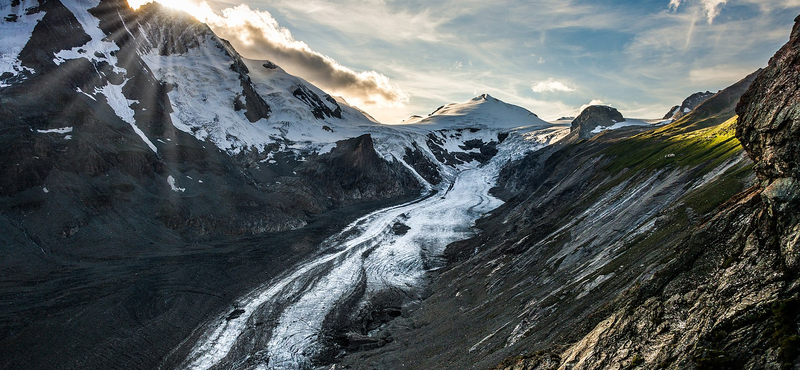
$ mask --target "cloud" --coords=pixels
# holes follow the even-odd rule
[[[361,40],[377,38],[395,43],[413,41],[439,42],[448,36],[439,33],[437,27],[459,15],[459,9],[453,8],[447,12],[435,12],[431,10],[414,11],[413,9],[406,9],[395,1],[391,0],[306,0],[302,1],[292,0],[271,0],[268,5],[279,11],[281,15],[286,17],[294,23],[307,22],[328,27],[344,34],[351,39]]]
[[[590,101],[590,103],[582,105],[579,109],[578,111],[578,115],[584,111],[586,109],[591,106],[601,105],[602,106],[609,106],[609,105],[598,99],[594,99]]]
[[[726,4],[728,0],[700,0],[699,2],[703,9],[703,12],[706,16],[708,24],[712,24],[714,20],[720,13],[722,6]],[[686,0],[670,0],[669,7],[672,11],[677,11],[678,9]]]
[[[546,81],[540,82],[532,86],[532,91],[537,93],[554,92],[572,92],[576,90],[552,78],[551,78]]]
[[[359,106],[388,107],[404,106],[409,100],[409,95],[402,89],[392,84],[388,77],[375,71],[367,71],[357,72],[339,63],[331,57],[312,50],[305,42],[296,40],[288,29],[281,27],[269,12],[251,9],[247,4],[222,9],[221,14],[213,11],[205,1],[198,4],[183,0],[179,8],[188,12],[210,26],[218,36],[231,42],[237,51],[248,58],[259,59],[268,59],[283,67],[288,72],[299,76],[336,95],[342,95],[349,101]],[[165,5],[175,7],[175,0],[157,0]]]

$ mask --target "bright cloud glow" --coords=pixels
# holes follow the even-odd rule
[[[532,91],[536,93],[555,92],[572,92],[576,90],[552,78],[551,78],[546,81],[540,82],[532,86]]]
[[[220,14],[216,12],[204,1],[199,3],[189,0],[156,0],[163,5],[185,11],[211,27],[217,35],[231,42],[238,52],[249,58],[271,60],[290,72],[308,80],[335,95],[340,95],[355,105],[365,108],[403,107],[409,100],[409,95],[402,89],[392,84],[386,76],[375,71],[357,72],[342,65],[332,58],[312,50],[306,43],[295,39],[289,30],[279,25],[269,12],[254,10],[245,4],[223,9]],[[135,9],[153,0],[129,0],[129,5]]]

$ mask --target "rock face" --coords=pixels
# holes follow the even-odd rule
[[[797,244],[800,230],[798,226],[798,210],[800,206],[800,148],[800,89],[797,84],[800,79],[800,17],[798,17],[789,42],[771,59],[768,67],[756,79],[737,107],[740,118],[737,128],[737,135],[755,163],[755,169],[763,189],[761,196],[769,213],[774,219],[780,235],[780,244],[788,265],[796,269],[800,267],[800,248]]]
[[[588,139],[595,135],[591,132],[599,126],[612,126],[616,123],[623,122],[626,120],[619,111],[612,107],[595,105],[588,107],[582,111],[580,115],[572,121],[571,128],[571,133],[577,132],[577,136],[581,139]]]
[[[670,119],[677,120],[689,113],[702,103],[707,100],[715,94],[709,91],[704,92],[698,92],[691,95],[683,101],[681,105],[673,107],[664,117],[665,120]]]

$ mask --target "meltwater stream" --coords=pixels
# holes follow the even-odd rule
[[[313,360],[325,347],[320,343],[324,321],[336,306],[358,294],[363,294],[362,302],[379,292],[389,290],[409,291],[420,286],[427,271],[439,265],[438,259],[448,244],[471,237],[475,220],[501,205],[502,201],[488,194],[502,165],[514,154],[502,152],[486,165],[462,167],[450,181],[440,185],[440,191],[412,202],[376,211],[359,219],[322,245],[320,254],[238,300],[239,316],[220,317],[206,329],[206,333],[194,347],[182,367],[189,369],[229,368],[240,369],[311,369]],[[405,225],[406,233],[395,232],[398,224]]]

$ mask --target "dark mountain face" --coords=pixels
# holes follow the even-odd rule
[[[123,361],[130,368],[153,368],[196,327],[258,281],[265,281],[312,251],[326,237],[369,210],[418,196],[422,184],[405,167],[376,155],[371,135],[342,140],[328,153],[286,149],[294,143],[278,138],[267,144],[233,153],[178,127],[172,118],[178,113],[170,93],[185,87],[182,80],[174,84],[158,78],[142,55],[180,55],[202,47],[227,56],[228,70],[237,80],[239,107],[232,101],[218,111],[242,112],[243,125],[268,119],[280,105],[266,102],[237,52],[192,17],[151,4],[134,13],[124,0],[104,0],[81,18],[59,0],[43,0],[28,12],[42,17],[19,55],[21,73],[3,75],[0,93],[0,269],[0,368],[118,368]],[[297,85],[295,109],[308,110],[308,116],[344,121],[342,108],[331,98],[306,85]],[[321,129],[329,123],[312,119],[301,123]],[[112,52],[94,52],[91,47],[100,41]],[[84,29],[86,18],[98,22],[99,30]],[[59,59],[65,50],[77,53],[77,57]],[[104,40],[97,40],[95,32],[102,32]]]

